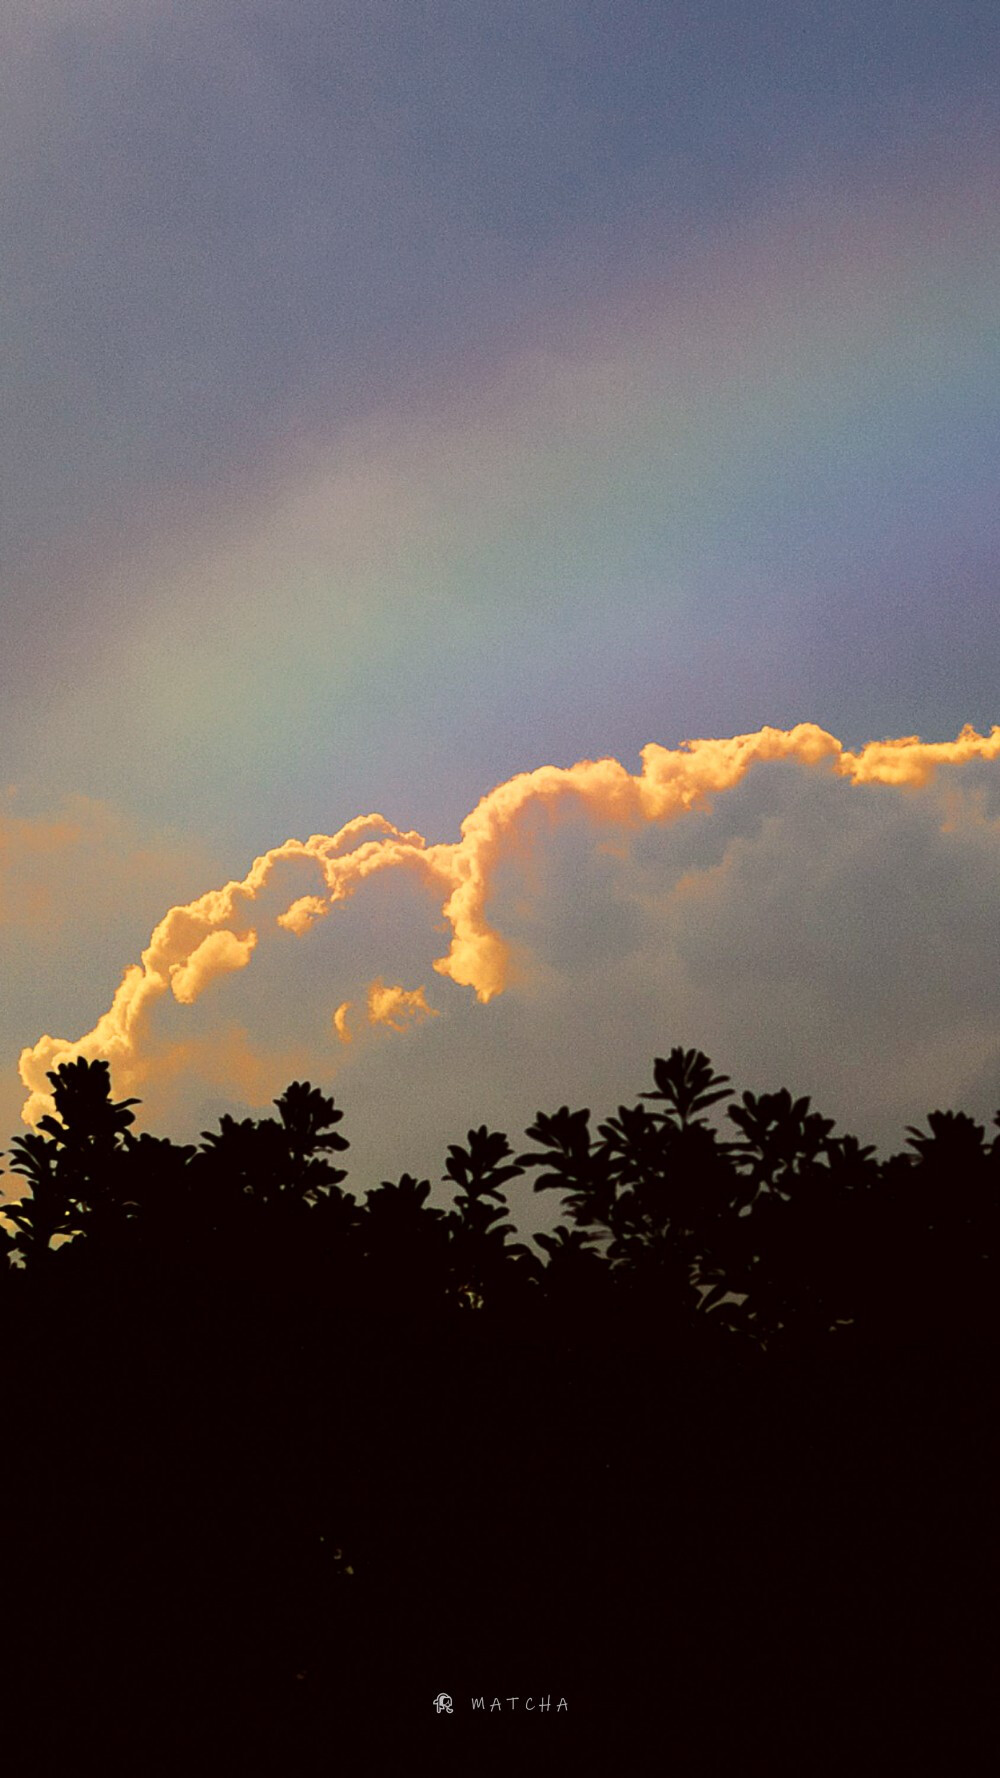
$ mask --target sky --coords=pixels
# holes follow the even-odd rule
[[[518,1135],[538,1109],[633,1102],[673,1044],[704,1047],[740,1090],[788,1086],[884,1149],[943,1102],[990,1119],[1000,1102],[996,911],[1000,848],[997,570],[1000,559],[1000,15],[992,3],[582,0],[9,0],[0,23],[0,589],[0,1129],[13,1133],[43,1108],[47,1069],[73,1054],[107,1055],[118,1091],[139,1094],[146,1126],[192,1140],[224,1111],[260,1116],[291,1078],[311,1078],[344,1105],[357,1189],[408,1170],[439,1180],[447,1145],[484,1120]]]

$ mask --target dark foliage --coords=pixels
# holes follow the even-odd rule
[[[653,1088],[592,1127],[589,1110],[539,1112],[519,1157],[503,1133],[480,1126],[448,1149],[442,1189],[407,1174],[357,1195],[344,1187],[342,1111],[314,1085],[294,1082],[262,1120],[225,1118],[195,1149],[132,1131],[134,1100],[113,1101],[108,1064],[78,1059],[51,1074],[54,1112],[12,1143],[0,1281],[6,1371],[4,1753],[14,1775],[97,1769],[139,1774],[457,1771],[880,1774],[890,1771],[975,1774],[991,1768],[988,1447],[993,1418],[999,1141],[963,1113],[936,1111],[885,1161],[786,1091],[739,1097],[699,1051],[676,1049],[654,1063]],[[530,1242],[518,1239],[505,1192],[523,1174],[560,1197],[563,1219]],[[471,1718],[471,1697],[566,1696],[566,1717]],[[455,1721],[440,1720],[431,1705],[444,1684],[457,1701]]]

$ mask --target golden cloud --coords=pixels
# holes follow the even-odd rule
[[[367,999],[367,1016],[372,1025],[384,1025],[397,1032],[405,1031],[411,1023],[427,1017],[438,1016],[437,1010],[427,1003],[425,990],[422,986],[413,990],[405,990],[401,985],[385,985],[381,979],[377,979],[370,984]]]
[[[333,835],[291,839],[256,859],[246,877],[170,910],[155,928],[140,963],[128,967],[109,1007],[92,1029],[74,1042],[45,1035],[20,1054],[20,1076],[29,1093],[21,1115],[32,1123],[49,1107],[46,1072],[75,1055],[109,1059],[119,1091],[128,1091],[148,1070],[150,1008],[169,988],[183,1005],[190,1005],[221,972],[247,967],[264,922],[246,930],[243,919],[284,861],[296,861],[317,872],[325,893],[296,896],[273,922],[299,938],[379,872],[412,871],[441,898],[441,910],[452,936],[445,955],[433,961],[434,970],[488,1002],[509,984],[510,947],[490,922],[488,908],[499,865],[518,846],[518,827],[524,811],[535,806],[555,814],[577,806],[595,823],[622,829],[669,823],[740,783],[756,762],[787,760],[861,784],[882,783],[903,789],[924,787],[940,768],[1000,757],[1000,726],[986,737],[967,727],[952,743],[925,743],[915,736],[871,743],[855,754],[813,723],[786,730],[766,727],[751,735],[690,741],[673,750],[650,742],[641,752],[642,768],[634,775],[615,759],[579,762],[566,768],[545,765],[514,777],[491,790],[463,821],[459,842],[429,845],[418,832],[404,832],[376,814],[357,817]],[[396,1031],[432,1013],[423,989],[407,990],[377,981],[368,989],[367,1020]],[[351,1001],[343,1001],[333,1017],[337,1034],[349,1043]]]
[[[170,986],[176,1000],[182,1004],[191,1004],[198,998],[210,981],[222,973],[241,969],[247,966],[257,941],[257,934],[252,929],[241,937],[226,928],[211,933],[198,945],[185,962],[170,966]]]

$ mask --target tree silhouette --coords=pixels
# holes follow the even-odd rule
[[[450,1271],[448,1217],[443,1210],[429,1205],[430,1183],[404,1173],[397,1182],[385,1181],[367,1193],[360,1230],[360,1240],[366,1264],[369,1300],[376,1306],[391,1313],[410,1313],[444,1298]]]
[[[553,1114],[539,1113],[525,1134],[540,1145],[539,1149],[520,1154],[517,1161],[521,1168],[546,1167],[534,1182],[534,1191],[557,1190],[566,1193],[562,1207],[577,1225],[609,1225],[615,1190],[608,1154],[593,1143],[589,1127],[591,1111],[584,1109],[571,1113],[566,1105]]]
[[[224,1113],[218,1131],[202,1132],[202,1154],[210,1159],[212,1172],[226,1177],[241,1193],[265,1205],[282,1200],[313,1205],[321,1195],[328,1195],[346,1176],[345,1170],[331,1165],[328,1155],[346,1150],[350,1144],[334,1128],[344,1117],[333,1101],[309,1083],[293,1082],[275,1102],[280,1118],[236,1120]]]
[[[0,1239],[0,1315],[8,1356],[5,1423],[17,1496],[6,1553],[5,1758],[14,1772],[74,1770],[87,1740],[111,1736],[127,1771],[320,1771],[335,1754],[351,1772],[438,1768],[442,1744],[424,1749],[413,1717],[445,1683],[564,1686],[581,1725],[556,1751],[561,1770],[636,1773],[661,1769],[666,1732],[679,1768],[764,1774],[919,1771],[926,1720],[914,1700],[937,1689],[959,1699],[930,1770],[989,1771],[977,1741],[986,1649],[970,1602],[993,1506],[988,1440],[994,1392],[999,1138],[960,1111],[935,1111],[885,1160],[786,1090],[738,1096],[701,1051],[677,1047],[653,1062],[653,1087],[592,1126],[590,1110],[537,1112],[524,1154],[483,1124],[448,1148],[442,1175],[453,1205],[409,1172],[357,1195],[347,1188],[340,1109],[310,1082],[292,1082],[263,1119],[223,1117],[196,1149],[132,1130],[134,1100],[113,1101],[108,1063],[74,1060],[51,1074],[55,1112],[11,1144],[11,1170],[28,1186]],[[550,1226],[521,1243],[506,1191],[524,1170],[561,1199]],[[945,1683],[939,1623],[960,1655]],[[461,1750],[465,1770],[485,1770],[482,1740]]]
[[[328,1157],[332,1154],[345,1152],[350,1144],[336,1129],[344,1114],[333,1101],[308,1082],[292,1082],[276,1102],[287,1147],[287,1159],[285,1169],[285,1189],[314,1205],[320,1196],[328,1196],[346,1176],[346,1169],[332,1165]]]
[[[639,1095],[644,1099],[665,1104],[668,1110],[660,1115],[667,1121],[681,1128],[703,1123],[702,1113],[729,1095],[730,1083],[728,1076],[716,1074],[710,1061],[702,1052],[674,1046],[667,1059],[656,1058],[654,1062],[654,1091]]]
[[[511,1261],[526,1261],[531,1251],[522,1243],[508,1241],[516,1232],[514,1225],[504,1219],[509,1211],[503,1195],[504,1187],[524,1170],[514,1158],[506,1134],[482,1126],[467,1132],[467,1146],[456,1144],[449,1147],[444,1178],[460,1187],[455,1198],[455,1209],[450,1218],[452,1267],[458,1299],[465,1307],[481,1307],[487,1302],[495,1302],[511,1278]]]
[[[12,1139],[12,1170],[27,1181],[30,1194],[4,1204],[4,1213],[16,1230],[12,1245],[20,1260],[31,1267],[41,1264],[52,1250],[53,1239],[78,1234],[82,1226],[83,1210],[78,1200],[70,1197],[58,1165],[58,1147],[50,1138],[32,1132]]]
[[[56,1113],[41,1117],[37,1131],[13,1139],[11,1169],[27,1180],[32,1195],[8,1207],[7,1214],[19,1229],[18,1245],[27,1262],[36,1266],[56,1238],[84,1234],[101,1239],[131,1214],[134,1207],[127,1190],[126,1133],[134,1120],[131,1108],[138,1100],[112,1101],[108,1062],[78,1058],[48,1074]]]

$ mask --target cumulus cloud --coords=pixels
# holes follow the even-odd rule
[[[211,981],[220,1021],[252,1007],[275,1058],[292,1054],[272,1037],[282,996],[301,1057],[320,1076],[347,1069],[354,1088],[387,1077],[386,1040],[420,1022],[421,1042],[405,1046],[414,1103],[463,1095],[471,1118],[485,1114],[483,1099],[502,1089],[555,1093],[618,1091],[609,1057],[634,1055],[633,1067],[672,1041],[699,1042],[742,1079],[767,1061],[801,1090],[830,1081],[850,1114],[850,1096],[872,1116],[932,1081],[957,1092],[972,1078],[988,1081],[991,1059],[1000,1053],[1000,1021],[984,988],[1000,866],[1000,728],[936,744],[905,736],[850,751],[814,724],[644,750],[637,774],[611,758],[519,774],[491,791],[464,820],[458,842],[432,844],[371,814],[332,834],[287,841],[257,859],[245,877],[168,910],[98,1022],[76,1042],[44,1036],[21,1054],[25,1120],[34,1122],[48,1103],[46,1071],[74,1054],[108,1057],[118,1091],[182,1074],[192,1039],[181,1026]],[[411,981],[431,965],[449,986],[441,1008],[387,975],[404,964]],[[247,1064],[251,1036],[241,1050],[240,1082],[276,1092],[285,1082]],[[392,911],[416,887],[417,916],[403,945]],[[509,1007],[468,1022],[475,1003]]]

